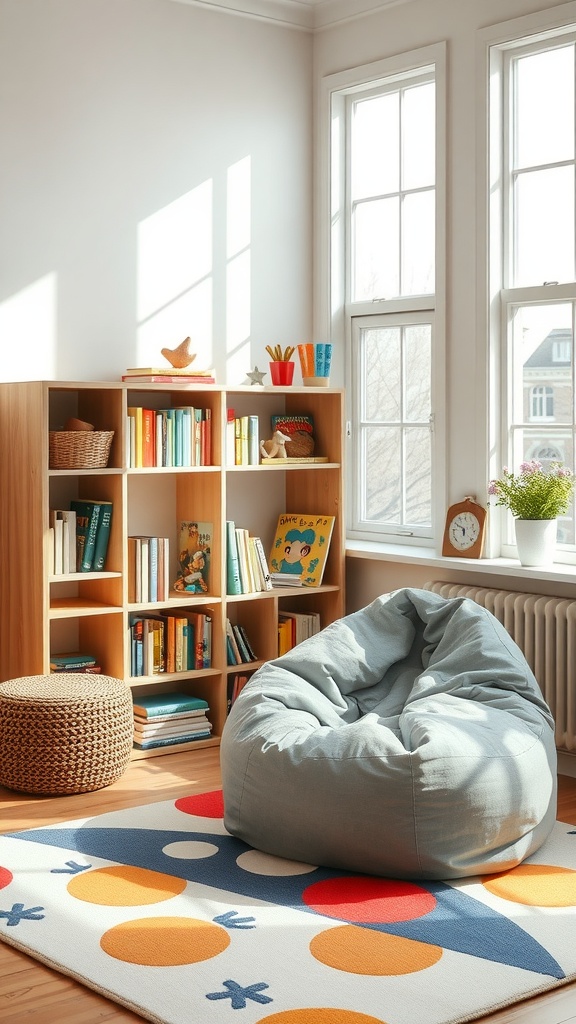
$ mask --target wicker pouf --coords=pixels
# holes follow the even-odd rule
[[[133,737],[133,708],[129,689],[122,681],[107,676],[70,673],[56,673],[14,679],[0,684],[0,784],[11,789],[34,794],[74,794],[100,789],[117,780],[125,772],[130,756]]]

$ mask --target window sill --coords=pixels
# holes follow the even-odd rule
[[[437,571],[444,569],[462,571],[468,574],[476,574],[510,577],[543,581],[576,584],[576,566],[555,563],[547,567],[524,567],[515,559],[500,558],[486,559],[451,558],[437,554],[433,549],[426,547],[417,547],[365,541],[347,541],[345,551],[346,557],[430,566]]]

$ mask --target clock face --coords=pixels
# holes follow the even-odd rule
[[[451,520],[448,533],[450,541],[454,548],[460,550],[466,550],[474,545],[480,534],[480,523],[477,517],[471,512],[465,511],[458,514]]]

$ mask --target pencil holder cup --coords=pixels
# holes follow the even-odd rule
[[[288,386],[292,384],[293,380],[295,363],[292,361],[272,361],[269,363],[272,386]]]
[[[319,387],[328,387],[332,354],[332,345],[328,343],[308,343],[298,345],[298,350],[303,382],[304,386]]]

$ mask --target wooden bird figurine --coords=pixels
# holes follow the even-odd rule
[[[174,368],[184,368],[190,365],[197,356],[189,353],[189,347],[191,340],[188,336],[181,344],[174,349],[162,348],[161,353],[171,364]]]

